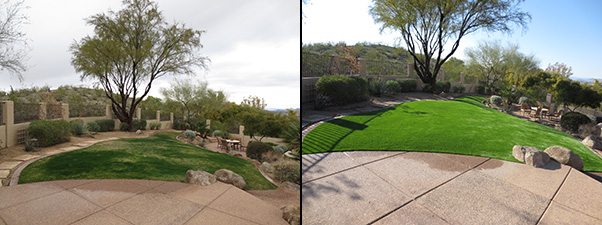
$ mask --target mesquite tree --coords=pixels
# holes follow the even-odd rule
[[[526,22],[531,16],[527,13],[522,11],[517,7],[523,0],[431,0],[427,1],[421,0],[374,0],[370,10],[375,21],[382,24],[381,30],[388,29],[401,32],[401,38],[406,45],[414,63],[414,68],[421,80],[425,83],[435,85],[437,75],[445,61],[453,55],[459,46],[461,38],[478,30],[511,32],[510,24],[514,23],[526,28]],[[451,49],[447,52],[444,48],[449,41],[453,42]]]
[[[136,108],[150,90],[153,82],[159,78],[167,75],[192,74],[194,66],[204,68],[208,59],[197,55],[197,50],[202,47],[200,39],[202,31],[187,28],[180,24],[168,24],[158,10],[157,5],[149,0],[124,0],[125,8],[117,12],[112,11],[95,15],[89,18],[87,22],[94,27],[94,35],[86,37],[70,46],[73,56],[72,63],[77,72],[82,73],[81,80],[90,79],[96,81],[104,89],[106,97],[111,100],[112,110],[117,118],[131,127]]]

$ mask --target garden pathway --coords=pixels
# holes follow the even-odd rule
[[[437,153],[365,151],[311,154],[303,155],[302,168],[302,224],[602,224],[602,184],[575,169],[553,162],[547,165],[545,169],[539,169],[523,164],[479,157]]]
[[[218,182],[208,186],[202,186],[175,182],[114,179],[116,180],[69,180],[22,184],[8,187],[0,188],[0,224],[79,224],[146,224],[251,224],[287,224],[282,218],[282,212],[277,208],[257,198],[250,194],[231,185]]]

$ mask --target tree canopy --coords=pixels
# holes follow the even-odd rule
[[[199,56],[197,51],[201,48],[200,38],[203,31],[187,28],[180,23],[168,24],[158,9],[157,4],[149,0],[124,0],[125,8],[117,12],[111,11],[94,15],[87,20],[88,24],[94,26],[94,35],[85,37],[71,46],[71,51],[73,55],[72,63],[77,72],[81,73],[81,80],[88,79],[96,81],[104,90],[107,97],[111,100],[113,112],[120,121],[127,124],[131,127],[133,116],[138,105],[150,90],[154,81],[166,75],[192,74],[194,66],[204,68],[208,59]]]
[[[401,36],[414,62],[414,68],[421,80],[425,83],[435,84],[437,75],[445,62],[455,53],[463,37],[478,30],[510,32],[512,23],[525,27],[527,22],[530,18],[529,14],[520,10],[518,6],[523,0],[434,0],[430,1],[416,0],[373,0],[373,4],[370,9],[371,14],[376,22],[382,24],[381,30],[388,29],[400,32]],[[443,49],[451,41],[451,50]]]
[[[8,0],[6,1],[0,1],[0,70],[6,70],[10,73],[15,74],[22,81],[22,72],[24,72],[26,68],[23,62],[25,56],[24,47],[26,44],[25,35],[21,30],[21,26],[27,21],[27,17],[21,13],[25,7],[22,1],[13,2],[13,1]]]

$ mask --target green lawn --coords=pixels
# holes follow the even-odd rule
[[[197,170],[204,170],[212,173],[219,169],[225,168],[242,175],[247,183],[247,189],[271,189],[276,188],[261,175],[259,171],[248,161],[225,154],[217,153],[180,142],[175,139],[176,133],[160,133],[150,137],[139,139],[123,139],[99,143],[83,149],[56,155],[36,161],[23,170],[20,177],[19,183],[24,183],[53,180],[70,179],[114,179],[119,178],[176,181],[184,181],[186,171],[190,169]]]
[[[465,97],[454,100],[446,101],[436,101],[432,100],[404,103],[390,109],[370,113],[348,116],[321,124],[312,131],[304,138],[302,149],[303,154],[336,151],[359,150],[399,150],[441,152],[481,156],[511,161],[516,161],[512,155],[512,145],[534,146],[542,150],[552,145],[565,146],[580,155],[584,162],[584,171],[602,171],[602,160],[589,150],[576,139],[564,133],[540,124],[517,118],[485,107],[480,103],[483,98],[479,97]]]

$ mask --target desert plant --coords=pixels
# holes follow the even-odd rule
[[[161,127],[161,123],[159,122],[151,122],[149,125],[150,130],[159,130]]]
[[[300,171],[300,167],[299,162],[286,160],[287,161],[281,161],[281,162],[274,165],[274,175],[276,179],[283,182],[286,181],[298,184],[300,184],[301,181],[300,176],[301,172]]]
[[[276,145],[278,146],[274,146],[272,147],[274,151],[281,153],[284,153],[289,150],[288,149],[286,146],[282,145]]]
[[[69,122],[71,127],[71,131],[73,135],[80,136],[86,133],[86,128],[83,120],[77,119],[78,120],[73,120]]]
[[[86,129],[91,132],[99,132],[100,130],[100,125],[99,127],[98,123],[94,122],[90,122],[86,124]]]
[[[49,146],[69,141],[71,134],[71,127],[68,121],[62,120],[37,120],[30,123],[27,131],[30,137],[38,140],[38,146],[43,147]]]
[[[246,153],[247,157],[261,161],[262,159],[263,154],[267,152],[272,150],[272,146],[266,143],[253,141],[254,142],[249,142]]]
[[[416,90],[417,83],[416,80],[402,80],[404,81],[399,81],[400,87],[401,92],[412,92]]]
[[[501,96],[496,95],[492,95],[490,98],[490,103],[491,103],[497,106],[501,106],[503,102],[503,100]]]
[[[401,92],[399,91],[401,90],[399,82],[394,80],[389,80],[385,82],[384,89],[384,93],[388,95],[394,95]]]
[[[133,131],[140,130],[146,130],[147,121],[145,120],[133,120],[132,123],[132,129]]]
[[[564,114],[563,114],[561,118],[560,124],[562,128],[568,130],[572,132],[577,132],[579,128],[579,126],[585,124],[590,123],[592,122],[589,117],[583,114],[576,112],[568,112]]]
[[[316,85],[316,89],[318,93],[328,98],[330,104],[337,105],[343,105],[351,103],[363,101],[368,99],[369,89],[367,80],[363,78],[359,77],[350,76],[342,75],[329,75],[327,76],[323,76],[317,81]]]
[[[529,101],[528,97],[523,96],[519,98],[518,103],[519,104],[521,105],[525,103],[529,104]]]
[[[452,93],[464,93],[465,89],[465,87],[463,86],[453,86],[452,89]]]
[[[229,138],[230,134],[226,131],[220,130],[215,130],[212,132],[212,136],[214,137]]]
[[[104,120],[99,120],[95,121],[96,123],[97,125],[98,123],[99,128],[98,132],[104,132],[113,131],[115,127],[115,121],[112,119],[102,119]]]
[[[385,83],[380,79],[371,79],[369,82],[369,91],[370,95],[380,97],[384,92],[384,87]]]
[[[188,141],[192,142],[196,137],[196,132],[195,132],[191,130],[187,130],[183,132],[184,137],[188,139]]]

